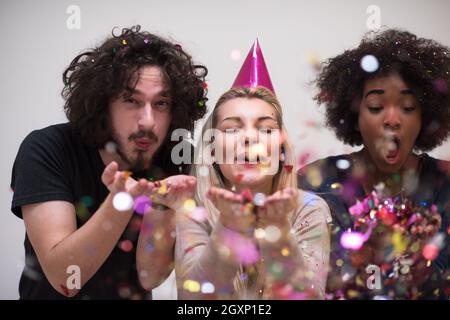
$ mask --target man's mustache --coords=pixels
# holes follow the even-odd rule
[[[158,142],[158,138],[154,132],[152,131],[141,131],[143,130],[139,131],[130,135],[128,139],[129,140],[131,141],[132,140],[141,138],[146,137],[155,143]]]

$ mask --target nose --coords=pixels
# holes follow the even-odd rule
[[[256,129],[254,128],[249,128],[244,131],[244,135],[243,137],[245,146],[250,146],[257,143],[258,141],[258,133]]]
[[[396,106],[392,106],[387,108],[386,109],[383,125],[385,129],[396,130],[400,129],[401,123],[401,117],[399,108],[395,107]]]
[[[152,129],[155,123],[154,119],[153,110],[150,104],[146,104],[141,110],[139,114],[138,123],[139,129],[145,130]]]

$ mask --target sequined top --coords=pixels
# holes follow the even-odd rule
[[[209,213],[204,218],[188,214],[178,214],[175,256],[175,264],[179,299],[295,299],[324,298],[326,281],[329,264],[331,215],[329,208],[325,201],[315,195],[299,190],[298,205],[297,210],[288,217],[292,229],[280,240],[272,242],[267,241],[257,242],[222,225],[216,216]],[[241,259],[230,258],[232,256]]]
[[[358,200],[363,199],[366,195],[362,186],[359,175],[352,173],[357,169],[353,164],[354,154],[345,154],[325,158],[317,161],[299,170],[298,184],[300,188],[314,192],[321,196],[328,204],[331,209],[333,221],[331,240],[330,269],[328,274],[327,289],[327,294],[330,298],[339,299],[344,296],[345,274],[351,274],[347,267],[350,263],[348,253],[340,245],[340,239],[342,232],[352,227],[353,221],[348,209]],[[441,160],[435,159],[424,153],[419,156],[419,168],[414,179],[410,179],[408,186],[411,190],[408,197],[414,204],[427,207],[435,204],[442,217],[442,224],[440,232],[447,236],[438,258],[433,261],[433,273],[421,289],[421,299],[450,299],[449,256],[450,248],[448,244],[450,240],[449,226],[450,216],[450,162]],[[371,290],[366,290],[358,299],[373,299]]]

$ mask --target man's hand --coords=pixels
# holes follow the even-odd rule
[[[113,161],[105,168],[101,179],[104,184],[113,195],[119,192],[127,192],[134,198],[142,194],[148,190],[148,184],[147,180],[143,179],[137,181],[130,177],[131,172],[122,171],[118,171],[118,164]]]

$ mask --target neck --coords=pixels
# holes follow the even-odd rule
[[[361,163],[363,168],[365,169],[365,174],[362,183],[365,192],[369,193],[376,189],[374,187],[382,183],[385,187],[384,191],[386,196],[394,196],[409,188],[405,184],[405,177],[412,172],[417,173],[419,165],[419,159],[417,155],[411,153],[400,169],[396,172],[384,172],[380,170],[373,161],[366,149],[363,149],[355,154],[356,161]]]

